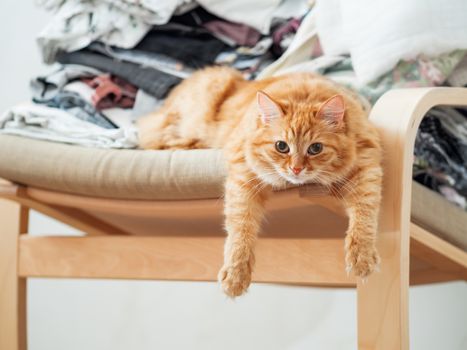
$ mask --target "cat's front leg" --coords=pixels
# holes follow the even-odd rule
[[[346,268],[348,272],[353,271],[354,275],[363,279],[369,276],[374,270],[378,268],[380,258],[376,248],[376,242],[378,218],[381,195],[382,169],[378,166],[362,169],[345,183],[342,190],[344,203],[349,217],[349,226],[347,232],[345,241],[346,261]]]
[[[254,249],[255,244],[263,216],[264,208],[264,203],[266,199],[267,185],[263,183],[252,173],[243,168],[239,168],[229,172],[225,188],[225,225],[228,236],[225,243],[224,256],[224,264],[219,273],[219,280],[225,293],[231,297],[239,296],[245,292],[250,285],[252,270],[255,262]]]

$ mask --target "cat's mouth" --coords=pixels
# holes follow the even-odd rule
[[[298,185],[302,185],[308,182],[306,177],[300,174],[299,175],[283,174],[282,175],[286,181],[290,182],[291,184]]]
[[[274,174],[269,173],[259,173],[260,178],[264,181],[274,186],[283,186],[287,183],[294,185],[303,185],[313,181],[314,176],[309,173],[304,171],[298,174],[295,174],[287,172],[277,166],[274,166],[275,170]]]

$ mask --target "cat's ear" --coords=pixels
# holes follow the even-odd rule
[[[345,112],[345,104],[343,96],[339,95],[335,95],[330,98],[323,103],[318,111],[316,117],[323,120],[327,121],[333,124],[340,125],[343,119]]]
[[[280,107],[272,98],[262,91],[257,91],[257,104],[261,114],[261,118],[264,123],[268,123],[272,120],[281,117],[283,113]]]

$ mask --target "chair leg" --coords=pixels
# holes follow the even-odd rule
[[[28,213],[29,209],[11,201],[0,199],[0,349],[9,350],[27,350],[26,319],[26,279],[18,277],[18,242],[19,234],[27,232],[28,220]]]
[[[381,256],[381,271],[373,274],[366,283],[359,281],[357,285],[358,350],[409,350],[408,309],[409,269],[409,255],[408,242],[401,243],[400,238],[409,236],[408,231],[403,234],[399,232],[387,232],[380,235],[378,245]]]

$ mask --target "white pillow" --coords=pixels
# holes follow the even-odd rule
[[[341,12],[341,7],[340,0],[323,0],[321,1],[317,1],[316,6],[316,26],[322,49],[325,54],[333,56],[350,53],[350,49],[349,47],[343,31],[343,20]]]
[[[318,33],[325,53],[329,53],[325,49],[334,46],[347,49],[351,56],[353,66],[357,77],[360,83],[369,83],[390,70],[402,59],[413,59],[422,53],[433,56],[458,49],[467,49],[467,0],[351,0],[331,0],[340,3],[333,8],[320,4],[330,0],[322,0],[318,3],[323,13],[317,13],[318,18],[325,19],[331,16],[336,21],[318,29]],[[340,12],[340,20],[336,13],[330,15],[330,12]],[[340,27],[340,33],[332,33]],[[332,40],[336,40],[337,44],[328,43]],[[344,43],[338,42],[343,39]]]

